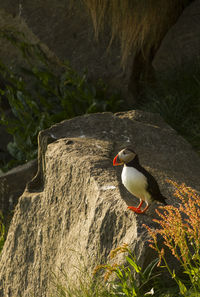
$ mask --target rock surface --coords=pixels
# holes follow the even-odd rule
[[[26,186],[26,183],[30,181],[33,178],[37,171],[37,160],[33,160],[25,164],[18,166],[4,174],[0,175],[0,209],[3,213],[7,214],[5,213],[12,211],[16,205],[18,201],[18,199],[23,193]]]
[[[148,259],[151,252],[147,247],[147,240],[146,233],[142,225],[144,223],[151,227],[155,226],[151,219],[155,217],[155,209],[158,205],[152,205],[145,215],[137,215],[132,212],[127,211],[127,204],[137,205],[138,200],[129,194],[122,186],[120,176],[122,168],[113,168],[112,163],[113,158],[120,148],[131,144],[140,157],[141,164],[149,170],[157,179],[163,194],[168,198],[167,203],[177,204],[173,197],[171,187],[164,179],[169,178],[178,182],[183,182],[199,190],[200,164],[199,158],[190,145],[162,120],[159,115],[134,111],[114,114],[108,113],[86,115],[62,122],[39,134],[39,157],[38,172],[36,176],[29,184],[26,190],[19,200],[1,256],[0,265],[0,296],[19,297],[44,296],[51,297],[52,273],[59,275],[60,270],[66,270],[72,278],[75,274],[76,266],[80,267],[80,262],[82,258],[89,271],[101,261],[105,261],[111,249],[123,243],[128,243],[143,263]]]
[[[181,69],[188,65],[191,69],[191,65],[199,65],[200,43],[200,0],[196,0],[191,3],[183,12],[176,23],[168,32],[162,42],[153,62],[154,67],[158,73],[162,72],[163,73],[173,71],[176,69]]]

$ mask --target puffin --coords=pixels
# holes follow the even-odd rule
[[[137,207],[131,206],[127,208],[136,213],[141,214],[145,212],[153,201],[157,201],[166,205],[168,204],[165,202],[166,198],[161,194],[158,183],[155,179],[146,169],[141,166],[139,162],[139,158],[132,148],[126,147],[117,154],[113,160],[113,166],[124,165],[121,176],[122,182],[128,191],[136,197],[140,199],[140,203]],[[145,201],[146,205],[144,209],[140,209]]]

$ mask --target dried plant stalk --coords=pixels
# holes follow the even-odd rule
[[[168,30],[175,22],[185,6],[189,3],[189,0],[161,0],[157,1],[153,0],[83,0],[88,8],[92,18],[96,36],[98,36],[99,32],[104,29],[104,25],[109,25],[112,33],[111,41],[116,37],[120,38],[122,57],[122,64],[125,64],[130,53],[134,51],[134,54],[141,50],[147,57],[152,49],[157,49],[162,39]]]

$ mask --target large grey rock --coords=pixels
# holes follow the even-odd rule
[[[13,210],[16,205],[18,201],[18,199],[23,193],[27,183],[28,182],[33,178],[37,171],[37,160],[33,160],[25,164],[18,166],[11,170],[10,170],[6,173],[0,175],[0,209],[5,215],[9,212],[13,211]]]
[[[187,65],[191,67],[192,63],[194,66],[199,65],[200,51],[200,0],[196,0],[191,3],[183,12],[176,23],[168,32],[163,40],[159,49],[153,61],[153,65],[157,72],[161,72],[164,73],[172,71],[183,68]]]
[[[137,215],[127,210],[127,204],[137,205],[138,200],[129,194],[122,186],[120,176],[122,168],[113,168],[112,163],[113,158],[120,148],[131,144],[140,157],[141,162],[157,179],[162,192],[168,199],[168,203],[176,204],[171,188],[165,179],[169,178],[178,182],[183,182],[199,190],[200,164],[199,158],[190,145],[162,120],[158,115],[136,111],[115,114],[107,113],[86,115],[62,122],[39,134],[39,157],[38,172],[36,176],[29,184],[26,190],[19,200],[1,256],[0,265],[0,296],[21,296],[25,297],[34,296],[50,296],[52,276],[52,271],[58,276],[60,270],[67,270],[71,279],[75,273],[75,266],[79,267],[82,257],[89,272],[96,264],[107,259],[110,250],[123,243],[128,243],[142,263],[148,262],[152,255],[147,246],[146,232],[142,226],[143,222],[149,226],[154,228],[155,209],[158,205],[152,205],[145,215]]]

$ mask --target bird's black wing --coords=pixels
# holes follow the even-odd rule
[[[154,177],[144,168],[141,165],[138,169],[146,176],[148,185],[147,188],[147,190],[151,195],[153,199],[165,204],[166,204],[165,200],[166,198],[162,195],[158,184]]]
[[[165,197],[161,194],[159,186],[157,182],[153,176],[143,167],[140,165],[138,156],[136,154],[136,156],[133,160],[126,164],[128,166],[132,166],[135,168],[144,175],[147,179],[147,186],[146,190],[151,194],[153,200],[156,200],[164,204],[168,204],[165,201],[166,197]]]

